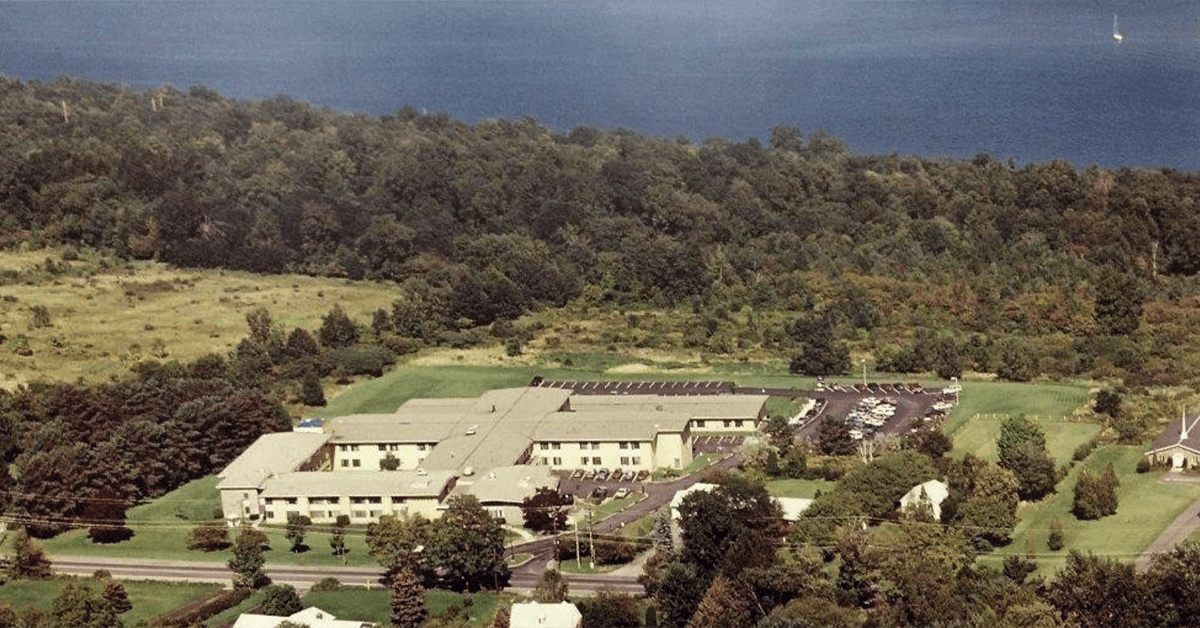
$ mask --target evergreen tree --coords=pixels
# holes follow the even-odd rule
[[[357,326],[342,309],[339,304],[335,306],[322,320],[322,324],[318,331],[318,336],[322,345],[329,348],[337,348],[346,347],[356,344],[359,339],[359,332]]]
[[[687,628],[722,628],[730,626],[751,626],[750,597],[744,587],[722,575],[717,575],[697,606],[695,613],[687,624]]]
[[[233,585],[234,589],[257,589],[269,583],[269,579],[264,571],[265,559],[263,546],[266,540],[265,534],[250,527],[247,523],[243,522],[238,531],[233,543],[232,550],[233,556],[227,563],[228,567],[234,572]]]
[[[301,401],[306,405],[312,407],[322,407],[326,405],[326,401],[321,380],[314,370],[308,368],[302,377],[301,384]]]
[[[50,560],[45,556],[40,543],[33,539],[24,528],[19,528],[12,542],[8,568],[8,576],[12,579],[40,579],[50,577],[52,573]]]
[[[127,590],[124,584],[116,580],[110,579],[105,579],[102,596],[111,606],[118,615],[132,610],[132,604],[129,598]]]
[[[410,568],[402,568],[392,577],[390,585],[390,604],[391,610],[390,619],[391,625],[397,628],[419,628],[425,620],[427,613],[425,598],[425,591],[418,576]]]

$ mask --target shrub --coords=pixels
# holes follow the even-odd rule
[[[310,591],[315,591],[319,592],[323,591],[328,592],[336,591],[340,590],[342,586],[339,580],[333,577],[326,577],[316,582],[310,587]]]
[[[1051,520],[1049,535],[1047,543],[1048,548],[1052,551],[1060,551],[1064,546],[1063,530],[1061,522],[1057,519]]]
[[[343,376],[351,376],[364,374],[376,377],[381,376],[385,367],[395,362],[395,356],[388,348],[380,346],[364,346],[361,345],[337,349],[331,352],[329,357],[331,363],[339,374]]]
[[[1152,467],[1150,460],[1144,457],[1138,461],[1136,468],[1136,472],[1140,474],[1146,473],[1150,471]]]
[[[222,550],[228,548],[231,544],[229,539],[228,528],[223,522],[207,522],[192,528],[187,537],[187,548],[191,550],[199,549],[208,552]]]

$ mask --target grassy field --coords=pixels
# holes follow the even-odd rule
[[[375,622],[382,626],[388,625],[390,612],[389,594],[385,589],[347,589],[331,592],[309,592],[302,597],[305,606],[316,606],[343,620],[353,620]],[[488,626],[499,603],[510,605],[515,599],[514,595],[483,592],[472,594],[460,594],[447,591],[432,590],[426,592],[426,601],[429,617],[437,616],[453,605],[465,610],[467,621],[461,625],[472,627]]]
[[[1138,446],[1108,446],[1097,449],[1084,463],[1077,465],[1059,485],[1056,494],[1039,503],[1022,505],[1011,545],[981,558],[982,562],[999,567],[1004,557],[1010,554],[1024,554],[1027,539],[1031,539],[1038,557],[1039,573],[1049,576],[1060,570],[1070,549],[1113,557],[1130,562],[1161,533],[1172,520],[1190,504],[1200,497],[1200,483],[1160,483],[1162,472],[1137,474],[1134,469],[1145,448]],[[1108,462],[1112,462],[1121,482],[1118,492],[1118,513],[1095,521],[1078,521],[1071,513],[1074,486],[1081,468],[1101,474]],[[1063,524],[1065,549],[1050,553],[1046,545],[1051,521],[1056,518]]]
[[[39,378],[64,381],[97,380],[120,374],[139,359],[157,357],[187,361],[208,353],[226,353],[248,334],[245,315],[261,306],[270,310],[277,325],[288,330],[297,326],[316,330],[322,318],[336,303],[357,320],[366,321],[375,309],[390,309],[395,293],[384,284],[292,275],[271,276],[218,270],[179,270],[157,262],[102,262],[97,257],[64,263],[60,251],[0,252],[0,325],[8,336],[27,335],[33,356],[23,357],[0,345],[0,388]],[[49,314],[50,326],[33,328],[33,306],[44,306]],[[52,274],[45,271],[47,257],[64,270]],[[151,356],[156,341],[160,341],[165,356]]]
[[[211,584],[140,581],[124,581],[133,609],[121,616],[124,626],[131,627],[143,620],[149,620],[186,603],[203,598],[217,590],[220,586]],[[10,604],[15,610],[34,605],[48,612],[52,609],[54,599],[69,582],[86,582],[97,593],[103,588],[96,579],[57,577],[49,580],[31,581],[10,581],[0,587],[0,603]]]
[[[977,417],[965,423],[953,434],[954,448],[950,455],[957,458],[968,452],[991,461],[997,461],[996,442],[1000,434],[1002,418],[993,418],[989,415]],[[1046,418],[1035,418],[1031,415],[1027,415],[1045,431],[1047,449],[1058,463],[1068,461],[1076,448],[1101,431],[1101,425],[1074,421],[1053,420]]]
[[[1080,384],[1036,384],[990,381],[963,381],[959,405],[954,408],[944,427],[946,433],[953,435],[974,415],[1006,414],[1015,415],[1020,414],[1046,416],[1068,416],[1087,402],[1088,389]]]
[[[1101,425],[1066,419],[1079,417],[1075,412],[1086,406],[1088,390],[1083,386],[1066,384],[1023,384],[1004,382],[968,382],[963,383],[960,403],[952,412],[943,429],[954,441],[955,446],[951,455],[958,458],[968,452],[992,460],[996,459],[995,441],[999,436],[1001,422],[1006,415],[1016,416],[1023,413],[1038,423],[1046,431],[1048,451],[1060,462],[1068,460],[1076,447],[1100,431]]]

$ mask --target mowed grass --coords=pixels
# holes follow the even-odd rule
[[[221,586],[213,584],[146,581],[123,581],[133,608],[120,616],[124,625],[130,628],[143,620],[148,621],[185,604],[202,598],[217,591]],[[48,580],[20,580],[6,582],[0,589],[0,604],[6,603],[18,610],[32,605],[48,612],[52,610],[54,600],[70,582],[83,582],[98,594],[104,586],[93,578],[56,577]]]
[[[1087,403],[1088,391],[1084,386],[1064,384],[1026,384],[1003,382],[964,382],[959,404],[952,412],[943,429],[955,442],[951,456],[958,457],[968,453],[995,461],[997,456],[995,443],[999,436],[1001,423],[1006,415],[1013,416],[1024,414],[1039,425],[1046,433],[1048,450],[1058,462],[1067,461],[1078,446],[1100,431],[1101,425],[1073,420],[1063,420],[1071,417]]]
[[[323,592],[311,591],[303,596],[302,601],[307,606],[315,606],[342,620],[374,622],[381,626],[389,625],[390,599],[388,591],[382,588],[364,589],[348,589]],[[426,591],[426,603],[429,617],[439,616],[452,606],[461,608],[467,620],[457,625],[472,627],[481,627],[489,625],[495,613],[498,604],[510,605],[517,597],[513,595],[482,592],[471,594],[462,594],[440,590]]]
[[[88,539],[86,529],[73,530],[41,542],[49,555],[116,556],[127,558],[199,561],[224,563],[232,556],[228,550],[209,552],[187,549],[187,537],[190,530],[198,524],[212,520],[213,511],[220,507],[216,476],[210,476],[189,483],[153,502],[131,509],[128,513],[128,526],[136,532],[131,539],[117,544],[95,544]],[[374,566],[378,563],[366,553],[365,526],[351,526],[346,533],[347,554],[343,557],[335,556],[329,544],[332,535],[328,527],[311,526],[305,538],[310,551],[295,553],[290,552],[290,542],[285,539],[283,526],[264,526],[260,529],[268,535],[270,550],[266,553],[267,563],[324,566],[352,565],[357,566]],[[230,530],[230,539],[236,534],[236,530]]]
[[[0,325],[8,336],[27,335],[34,355],[23,357],[0,345],[0,387],[10,387],[34,379],[98,381],[123,373],[139,359],[151,358],[152,344],[161,339],[168,358],[187,362],[207,353],[227,354],[248,332],[245,315],[261,306],[270,310],[277,325],[286,332],[297,326],[315,330],[334,305],[340,305],[353,319],[367,323],[374,309],[390,309],[396,293],[388,284],[294,275],[259,275],[234,271],[178,269],[153,261],[113,262],[110,269],[100,270],[98,258],[63,263],[59,249],[33,252],[0,252],[0,270],[19,274],[23,281],[0,284]],[[47,308],[52,326],[31,329],[32,307],[39,305]],[[54,277],[39,271],[48,257],[71,271]]]
[[[1069,550],[1089,552],[1130,562],[1156,539],[1176,517],[1200,496],[1200,483],[1163,483],[1159,481],[1164,472],[1137,474],[1135,468],[1145,449],[1139,446],[1114,446],[1100,447],[1082,463],[1077,465],[1058,486],[1058,493],[1041,502],[1022,505],[1018,513],[1019,522],[1014,532],[1012,544],[979,559],[998,568],[1007,555],[1025,553],[1027,540],[1031,540],[1038,561],[1039,573],[1050,576],[1062,568]],[[1108,462],[1112,462],[1120,480],[1118,491],[1118,513],[1095,521],[1079,521],[1071,513],[1074,487],[1081,469],[1102,474]],[[1056,553],[1046,547],[1051,521],[1057,518],[1063,526],[1065,547]]]

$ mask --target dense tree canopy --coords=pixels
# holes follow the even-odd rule
[[[1185,279],[1200,271],[1199,175],[1171,170],[1077,168],[1061,160],[1019,166],[984,155],[968,160],[853,155],[836,138],[791,127],[771,128],[769,143],[712,138],[699,143],[588,128],[557,132],[529,120],[485,120],[473,125],[406,107],[385,117],[336,113],[284,97],[255,102],[233,100],[205,87],[143,91],[64,78],[46,82],[2,78],[0,96],[0,246],[69,244],[181,265],[386,279],[399,284],[390,327],[402,336],[449,343],[457,332],[577,298],[589,303],[697,303],[705,310],[745,307],[791,312],[791,319],[734,339],[781,351],[801,373],[845,373],[847,348],[911,350],[890,367],[935,369],[945,377],[964,369],[993,370],[1020,380],[1045,372],[1072,376],[1112,368],[1150,380],[1176,380],[1162,347],[1194,333],[1171,316],[1198,287]],[[729,338],[707,328],[679,339],[661,333],[654,342],[728,346]],[[937,346],[925,348],[912,331],[938,329]],[[1129,340],[1123,354],[1115,344],[1089,342],[1093,336]],[[47,104],[64,102],[74,111],[69,120]],[[1033,344],[1007,342],[1032,336],[1043,341]],[[335,344],[351,337],[340,332],[327,338]]]

